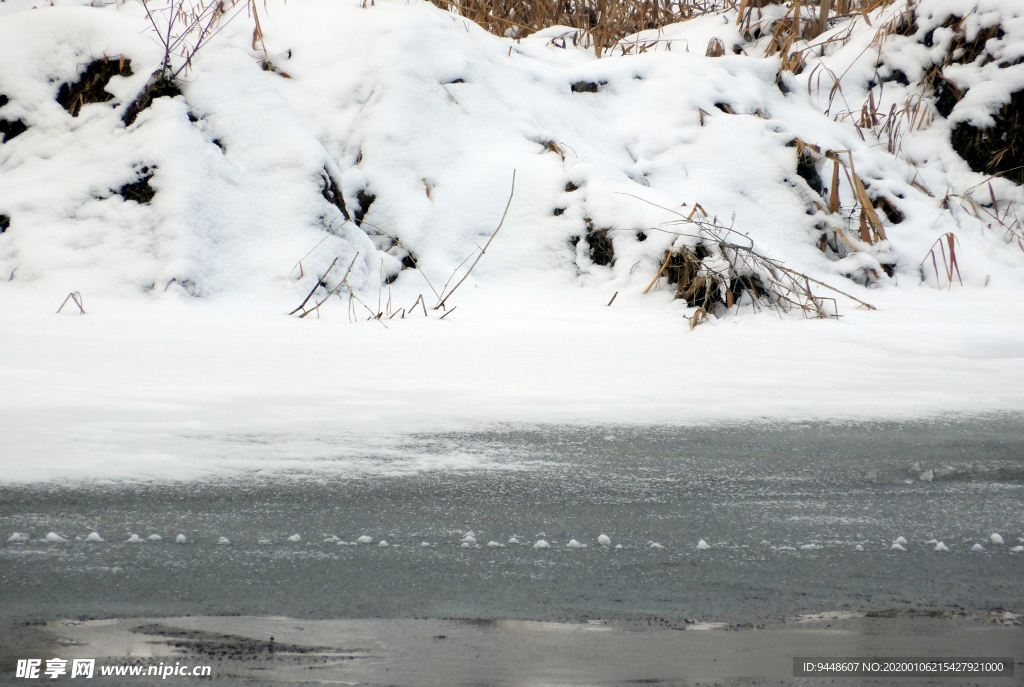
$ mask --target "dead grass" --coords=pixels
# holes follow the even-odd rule
[[[948,232],[935,241],[932,247],[920,264],[923,280],[925,263],[930,259],[934,269],[937,286],[941,287],[943,276],[950,290],[953,284],[952,278],[955,274],[962,287],[963,284],[959,269],[956,248],[959,244],[959,240],[952,232]],[[938,266],[938,257],[936,253],[937,248],[943,264],[943,270],[941,278]]]
[[[650,291],[663,276],[670,285],[675,285],[675,297],[686,301],[687,305],[696,309],[690,320],[691,327],[698,325],[710,315],[722,316],[734,308],[748,307],[756,312],[767,308],[779,312],[800,312],[804,317],[817,318],[839,317],[836,299],[815,294],[814,288],[828,289],[872,310],[873,306],[820,281],[816,280],[754,250],[752,241],[744,234],[722,224],[715,218],[709,218],[702,208],[695,206],[688,216],[663,207],[681,218],[666,225],[688,225],[695,229],[693,233],[676,232],[660,227],[651,231],[668,231],[678,237],[666,254],[661,268],[645,291]]]
[[[642,31],[660,28],[667,25],[706,14],[737,7],[737,0],[456,0],[432,0],[438,7],[458,13],[497,35],[515,38],[522,38],[537,31],[554,26],[566,26],[576,30],[557,38],[566,46],[593,48],[598,57],[617,47],[622,38]],[[631,51],[642,52],[650,47],[630,46]]]

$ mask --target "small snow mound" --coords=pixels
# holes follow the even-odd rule
[[[1011,549],[1011,553],[1020,553],[1024,552],[1024,545],[1019,545],[1017,546],[1016,546]]]
[[[894,541],[894,544],[898,544],[902,546],[904,546],[908,543],[906,539],[902,536],[898,536]]]
[[[468,534],[462,539],[462,543],[471,545],[475,545],[477,542],[476,538],[472,534]]]
[[[293,534],[286,539],[290,542],[297,542],[301,541],[301,536],[298,534]]]
[[[345,542],[344,540],[339,539],[337,540],[336,545],[340,546],[355,545],[359,545],[355,542]]]
[[[920,480],[926,482],[932,482],[934,478],[934,472],[932,469],[928,469],[920,474],[919,477]]]
[[[939,540],[933,538],[933,539],[927,541],[925,544],[930,545],[937,545],[939,542]]]
[[[323,543],[333,543],[337,544],[340,540],[337,536],[333,535],[331,535],[323,539]]]
[[[104,540],[99,533],[94,531],[86,537],[85,542],[92,542],[99,543],[104,542]]]
[[[894,542],[891,546],[891,550],[902,551],[906,551],[906,548],[901,544],[897,542]]]
[[[185,544],[187,541],[187,537],[183,534],[178,534],[175,539],[175,542],[179,544]]]
[[[162,541],[162,536],[158,535],[160,534],[153,534],[149,535],[148,540],[152,542],[158,542]]]
[[[579,549],[586,548],[587,544],[582,544],[573,538],[572,537],[568,543],[567,542],[566,548],[575,549]]]
[[[431,547],[431,543],[425,541],[421,543],[421,547]]]
[[[948,552],[949,548],[942,542],[940,541],[935,544],[934,550],[938,552]]]
[[[382,539],[378,544],[379,549],[380,548],[385,548],[389,547],[389,543],[385,540]]]
[[[864,547],[860,544],[858,544],[855,546],[855,550],[858,551],[864,551]]]
[[[66,542],[66,539],[60,535],[54,532],[49,532],[45,537],[45,542],[55,543]]]
[[[697,550],[707,550],[711,548],[711,547],[704,539],[700,539],[696,546]]]
[[[989,538],[992,544],[997,545],[1003,545],[1004,543],[1002,536],[997,533],[992,533]]]
[[[659,543],[653,541],[649,541],[647,546],[651,549],[658,550],[663,550],[667,548]],[[706,546],[706,541],[705,544]]]
[[[818,545],[813,543],[808,543],[810,544],[805,544],[800,546],[800,550],[814,550],[822,548],[822,547]]]
[[[126,543],[143,543],[144,540],[137,534],[132,533]]]
[[[513,536],[508,540],[508,544],[511,545],[516,545],[521,544],[520,540],[517,537]]]
[[[616,544],[614,548],[617,550],[623,549],[623,545],[621,544]]]
[[[550,548],[550,544],[544,539],[539,539],[533,546],[534,549],[546,549]]]
[[[220,536],[217,543],[219,545],[230,545],[230,542],[228,538],[223,536]]]
[[[257,544],[261,546],[265,546],[272,545],[273,542],[269,539],[265,538],[262,538],[258,539]]]
[[[971,548],[971,551],[976,552],[982,552],[985,550],[983,546],[979,543],[975,543]]]
[[[363,534],[365,535],[360,536],[356,541],[359,543],[372,543],[373,541],[373,537]]]
[[[492,540],[487,543],[487,547],[494,548],[505,548],[505,545],[493,540]]]
[[[602,533],[598,537],[598,543],[602,546],[607,547],[611,545],[611,539],[606,534]]]
[[[29,540],[29,535],[19,532],[14,532],[7,540],[8,542],[13,543],[21,543]]]

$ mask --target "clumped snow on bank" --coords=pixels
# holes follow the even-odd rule
[[[466,421],[679,422],[742,417],[859,416],[1021,408],[1019,351],[1024,245],[1015,215],[1024,195],[1014,182],[971,169],[951,142],[985,130],[1024,87],[1024,26],[1008,2],[940,0],[893,4],[798,43],[803,67],[792,71],[731,10],[629,38],[633,48],[600,58],[564,40],[569,29],[546,29],[518,42],[496,37],[460,17],[424,3],[301,0],[269,5],[261,12],[262,43],[244,11],[204,48],[178,83],[181,95],[157,98],[126,126],[126,113],[164,57],[140,4],[0,3],[0,97],[0,288],[5,406],[32,418],[7,422],[10,475],[48,476],[48,464],[80,451],[126,468],[148,450],[151,466],[189,454],[188,441],[165,444],[167,426],[106,440],[99,422],[122,422],[126,413],[216,424],[202,434],[203,455],[224,456],[209,440],[227,428],[314,418],[330,426],[442,427]],[[796,272],[839,321],[803,322],[800,309],[778,316],[764,270],[724,283],[708,302],[706,326],[692,297],[673,299],[681,273],[669,253],[722,263],[721,242],[741,245]],[[103,88],[110,97],[70,112],[58,100],[97,60],[118,62]],[[71,291],[85,298],[84,322],[49,315]],[[312,291],[306,310],[332,292],[339,295],[302,321],[284,319]],[[433,309],[487,246],[486,255],[442,310]],[[992,34],[969,64],[954,46]],[[694,373],[723,397],[695,402]],[[757,18],[768,28],[787,8],[769,5]],[[46,408],[70,410],[66,420],[40,419]],[[704,56],[711,39],[723,41],[724,56]],[[501,230],[488,245],[509,200],[514,170],[515,190]],[[958,263],[943,262],[953,239]],[[756,366],[772,381],[750,378]]]

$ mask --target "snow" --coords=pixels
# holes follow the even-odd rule
[[[178,534],[175,539],[176,544],[183,544],[187,543],[187,537],[183,534]]]
[[[696,546],[697,550],[707,550],[711,548],[711,547],[704,539],[700,539]]]
[[[490,540],[487,544],[486,546],[490,548],[505,548],[505,545],[502,544],[494,540]]]
[[[378,543],[378,547],[382,548],[386,548],[389,547],[389,543],[385,540],[381,539]]]
[[[144,543],[144,540],[137,534],[134,533],[130,535],[129,539],[124,542],[126,543]]]
[[[659,543],[652,541],[648,541],[648,548],[656,550],[663,550],[667,547]]]
[[[513,536],[508,540],[508,544],[511,545],[517,545],[521,543],[519,539],[518,538]]]
[[[612,541],[606,534],[602,533],[598,537],[598,542],[602,547],[607,547],[611,545]]]
[[[301,535],[297,534],[293,534],[286,539],[290,542],[298,542],[302,540]]]
[[[949,548],[942,542],[940,541],[935,544],[934,550],[938,552],[948,552]]]
[[[997,533],[992,533],[989,538],[992,544],[997,545],[1001,545],[1005,543],[1001,535]]]
[[[902,544],[894,542],[891,546],[890,548],[891,550],[900,551],[905,551],[907,550]]]
[[[1020,545],[1013,547],[1011,550],[1012,553],[1020,553],[1024,552],[1024,546]]]
[[[579,549],[586,548],[587,545],[581,543],[574,538],[571,538],[569,542],[567,543],[566,548],[575,549]]]
[[[85,539],[86,542],[91,542],[100,543],[105,541],[99,533],[94,531],[88,535]]]
[[[226,537],[224,536],[220,536],[217,542],[217,544],[222,546],[231,544],[230,540]]]
[[[262,25],[270,55],[252,49],[252,27],[237,19],[201,52],[178,97],[158,99],[127,128],[120,116],[161,59],[138,3],[94,7],[72,0],[33,10],[30,0],[7,0],[0,9],[0,91],[10,99],[0,116],[23,119],[29,130],[0,146],[0,212],[12,221],[0,238],[0,443],[0,481],[17,483],[111,479],[192,480],[216,475],[313,470],[351,475],[510,467],[477,455],[429,455],[397,444],[421,431],[474,429],[504,423],[634,424],[837,418],[899,420],[957,412],[1024,411],[1024,304],[1017,296],[1024,280],[1024,252],[963,210],[940,208],[945,191],[986,203],[990,189],[952,152],[947,135],[957,121],[980,122],[1024,82],[1024,65],[997,66],[1024,53],[1022,21],[997,0],[980,0],[967,32],[1000,22],[1005,31],[991,63],[964,65],[952,76],[971,88],[949,118],[906,134],[898,156],[830,112],[824,67],[844,77],[844,96],[852,109],[868,93],[877,57],[864,49],[900,4],[880,9],[841,46],[811,59],[786,96],[776,85],[778,58],[730,54],[743,40],[727,12],[663,29],[674,49],[596,59],[591,51],[555,48],[545,31],[516,44],[425,3],[308,0],[271,4]],[[878,307],[870,312],[836,294],[841,320],[809,320],[741,306],[690,331],[689,309],[664,280],[644,295],[670,245],[694,245],[691,225],[668,224],[696,206],[748,236],[758,251]],[[850,150],[859,175],[897,204],[907,219],[886,227],[889,239],[838,260],[817,250],[818,224],[837,221],[812,206],[823,201],[796,174],[795,136],[824,150]],[[96,55],[129,56],[134,75],[110,80],[111,103],[86,104],[75,118],[56,104],[55,93]],[[336,257],[331,287],[352,262],[348,282],[362,301],[400,317],[372,322],[356,303],[357,323],[337,298],[306,319],[287,318]],[[930,52],[913,36],[895,36],[884,44],[884,64],[918,80],[950,39],[938,29]],[[493,232],[508,199],[514,169],[517,183],[505,224],[472,275],[440,311],[434,293]],[[954,230],[964,285],[941,283],[919,267],[936,238]],[[745,365],[716,364],[713,387],[733,393],[693,394],[686,360],[726,362],[749,359],[775,352],[754,377]],[[320,194],[326,174],[338,183],[351,214],[367,194],[376,196],[359,228]],[[918,33],[938,27],[963,0],[920,0]],[[611,233],[615,263],[596,265],[587,250],[586,221]],[[112,191],[139,178],[143,165],[154,170],[152,203],[126,201]],[[996,178],[991,189],[1003,209],[1024,201],[1020,187]],[[87,314],[53,313],[71,291],[82,293]],[[412,252],[420,269],[402,269],[403,250],[368,225],[381,227]],[[908,98],[909,88],[889,82],[878,109]],[[597,93],[572,93],[569,85],[580,80],[606,82]],[[711,36],[725,41],[726,57],[702,56]],[[880,275],[869,287],[857,282],[870,268]],[[409,309],[423,293],[428,317]],[[280,71],[260,69],[267,56]]]
[[[550,544],[544,539],[537,540],[533,546],[534,549],[546,549],[550,548]]]
[[[66,538],[54,532],[50,532],[45,536],[44,541],[50,543],[60,543],[68,541]]]
[[[906,539],[902,536],[898,536],[893,542],[894,544],[898,544],[899,545],[904,546],[908,543]]]
[[[364,534],[359,537],[356,541],[359,543],[372,543],[373,541],[373,537]]]
[[[971,548],[972,553],[973,552],[981,552],[985,551],[984,547],[979,543],[975,543]]]
[[[12,543],[22,543],[28,541],[30,537],[26,534],[19,532],[14,532],[8,537],[7,542]]]

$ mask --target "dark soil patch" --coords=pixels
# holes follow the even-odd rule
[[[4,233],[10,226],[10,216],[0,214],[0,234]]]
[[[596,264],[602,266],[609,266],[613,265],[615,259],[613,242],[608,229],[603,229],[596,231],[592,231],[587,234],[586,238],[589,248],[589,254],[592,261]]]
[[[555,208],[552,214],[555,216],[561,216],[564,212],[566,208]]]
[[[136,627],[133,632],[143,634],[167,637],[166,643],[177,648],[185,649],[195,654],[213,657],[219,657],[240,660],[262,654],[286,653],[291,654],[315,653],[332,651],[332,647],[303,646],[279,642],[255,639],[233,635],[173,628],[158,624]]]
[[[636,235],[637,240],[638,242],[642,242],[646,241],[648,237],[646,233],[643,231],[638,231]]]
[[[1024,184],[1024,118],[1021,113],[1024,109],[1024,90],[1012,94],[1010,102],[993,115],[995,126],[981,130],[966,122],[958,124],[951,135],[952,146],[974,171],[985,174],[1002,176],[1018,184]]]
[[[116,75],[127,77],[133,74],[130,65],[130,60],[122,57],[118,58],[105,58],[89,63],[77,82],[63,84],[60,88],[57,95],[57,102],[73,116],[77,117],[85,104],[108,102],[115,97],[104,89],[111,78]]]
[[[154,170],[148,167],[143,167],[140,171],[142,176],[137,181],[126,184],[115,192],[125,200],[129,200],[134,201],[140,204],[148,204],[156,194],[156,190],[148,183],[154,174]]]
[[[155,99],[162,97],[173,97],[182,95],[181,91],[176,82],[165,75],[162,70],[158,70],[152,76],[148,84],[126,110],[122,119],[126,126],[130,126],[135,121],[139,114],[150,106]]]
[[[904,213],[897,208],[888,198],[881,196],[875,202],[875,207],[883,211],[890,223],[894,224],[898,224],[904,221],[905,217]]]
[[[9,97],[3,94],[0,94],[0,107],[2,107],[9,103]]]
[[[0,119],[0,143],[5,143],[25,132],[28,128],[21,119],[14,120]]]
[[[566,183],[565,190],[567,192],[573,192],[577,190],[578,190],[579,186],[578,186],[571,181]]]
[[[601,85],[606,85],[606,81],[599,82],[579,81],[571,84],[571,91],[574,93],[598,93]]]
[[[797,168],[797,174],[807,182],[808,186],[819,195],[824,197],[827,193],[823,182],[817,169],[817,159],[808,146],[804,146],[798,155]]]
[[[323,197],[330,203],[339,209],[346,221],[351,219],[342,194],[335,181],[328,171],[325,166],[321,178],[323,186],[321,192]]]
[[[361,224],[363,219],[376,199],[374,194],[367,193],[365,189],[361,189],[357,194],[358,207],[354,210],[354,219],[357,226]]]

